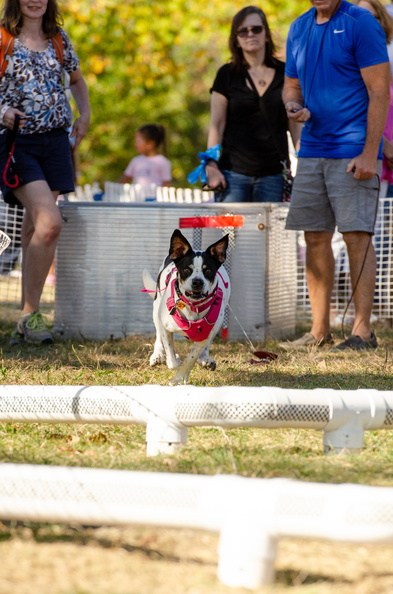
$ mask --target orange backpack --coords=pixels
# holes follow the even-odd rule
[[[0,77],[4,76],[8,63],[9,57],[13,56],[12,55],[14,43],[14,38],[4,27],[0,26]],[[58,59],[61,65],[63,65],[64,51],[63,39],[60,31],[51,38]]]

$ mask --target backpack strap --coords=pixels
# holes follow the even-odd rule
[[[14,43],[14,38],[4,27],[0,26],[0,77],[4,76],[6,69],[8,65],[8,57],[12,56],[13,49]],[[58,60],[61,66],[63,66],[64,58],[64,45],[62,36],[60,30],[51,38],[56,54]]]
[[[14,43],[14,38],[4,27],[0,26],[0,77],[4,76],[8,63],[8,57],[12,55]]]
[[[58,31],[51,39],[52,42],[57,56],[57,58],[61,66],[63,66],[64,56],[64,45],[62,36],[60,31]]]

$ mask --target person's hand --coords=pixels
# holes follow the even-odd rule
[[[386,163],[389,170],[393,170],[393,143],[385,138],[384,139],[383,153],[386,160]]]
[[[307,108],[303,107],[298,103],[294,101],[290,101],[286,103],[285,108],[287,113],[287,117],[292,120],[299,123],[303,123],[309,120],[311,116],[311,112]]]
[[[207,184],[209,188],[214,189],[220,186],[224,189],[227,187],[226,181],[224,176],[222,172],[218,169],[217,163],[213,162],[209,162],[211,163],[206,164],[206,168]]]
[[[71,139],[75,138],[75,142],[73,144],[73,150],[76,150],[87,133],[90,121],[90,118],[86,118],[82,116],[80,116],[74,121],[70,135]]]
[[[3,117],[3,122],[6,127],[10,129],[13,129],[15,119],[15,115],[19,115],[20,119],[19,128],[20,129],[25,125],[27,118],[25,113],[15,108],[10,107],[5,113]]]
[[[377,161],[375,158],[371,158],[366,155],[362,154],[350,160],[347,166],[346,173],[353,173],[354,179],[361,180],[370,180],[376,175],[377,171]]]

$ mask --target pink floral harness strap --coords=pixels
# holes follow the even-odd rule
[[[168,274],[166,281],[166,285],[171,285],[170,295],[166,303],[169,312],[179,327],[189,339],[195,342],[200,342],[206,340],[209,336],[211,331],[219,316],[221,310],[223,297],[223,290],[217,286],[215,290],[202,301],[195,305],[188,301],[183,295],[177,297],[176,285],[177,283],[177,270],[175,266]],[[191,321],[184,318],[181,314],[181,309],[187,306],[193,311],[198,313],[207,310],[207,314],[199,320]],[[219,272],[218,273],[226,286],[228,286]]]

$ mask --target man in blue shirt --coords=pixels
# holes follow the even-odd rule
[[[287,348],[303,348],[309,345],[333,344],[333,340],[330,330],[330,303],[334,280],[334,260],[331,241],[336,226],[342,234],[347,247],[354,296],[355,316],[352,332],[349,338],[334,348],[339,350],[350,349],[362,350],[377,347],[376,336],[371,332],[370,321],[375,286],[376,264],[375,252],[371,241],[378,204],[378,191],[382,154],[382,139],[389,103],[389,80],[390,72],[384,33],[377,20],[367,11],[342,0],[311,0],[312,8],[293,22],[288,35],[286,73],[283,97],[288,116],[291,120],[304,123],[301,139],[298,167],[287,224],[288,229],[305,230],[306,250],[306,273],[313,320],[311,330],[299,339],[285,344]]]

